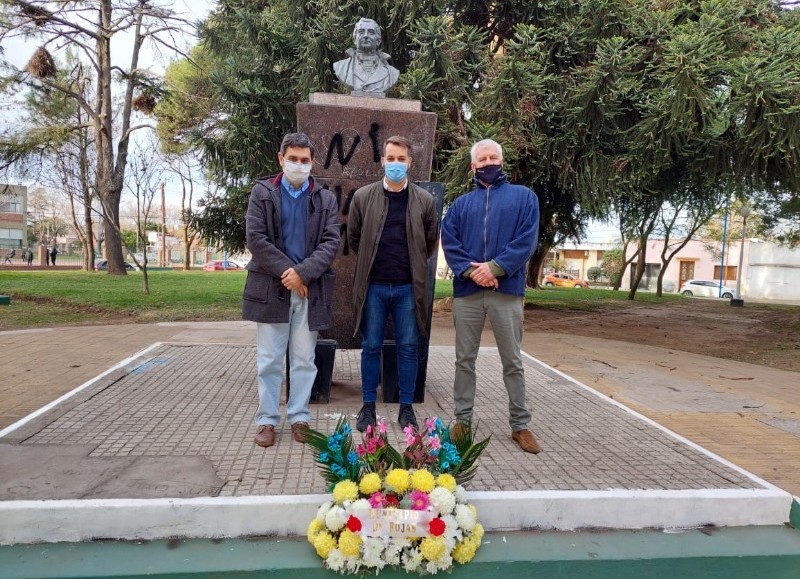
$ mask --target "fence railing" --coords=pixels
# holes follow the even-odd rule
[[[25,248],[0,248],[0,266],[28,266],[28,262],[25,258]],[[231,255],[221,251],[201,249],[192,251],[190,256],[192,268],[200,268],[209,260],[231,259]],[[79,252],[59,252],[56,256],[55,266],[77,266],[82,267],[84,263],[83,255]],[[164,266],[178,269],[183,268],[185,255],[182,249],[168,251]],[[40,260],[39,248],[33,248],[33,256],[30,263],[30,267],[44,267],[52,265],[48,258]],[[156,268],[162,265],[157,255],[147,254],[147,268]],[[134,266],[134,261],[130,255],[126,255],[124,259]],[[143,255],[136,255],[141,264]],[[96,259],[104,259],[99,254]],[[12,258],[11,249],[15,250]]]

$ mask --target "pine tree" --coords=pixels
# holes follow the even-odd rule
[[[330,67],[350,44],[352,24],[361,16],[374,18],[384,27],[384,48],[402,74],[391,96],[417,99],[438,115],[433,178],[446,182],[450,199],[470,189],[469,146],[480,138],[493,137],[504,146],[506,168],[513,180],[530,186],[539,194],[542,219],[539,247],[528,275],[533,284],[547,250],[565,238],[580,239],[588,217],[604,218],[614,209],[621,212],[628,235],[638,239],[641,272],[647,238],[662,207],[676,191],[697,197],[695,205],[722,189],[745,191],[776,183],[796,197],[800,162],[798,88],[800,69],[797,20],[769,0],[624,0],[509,2],[439,1],[380,4],[319,0],[307,2],[242,2],[222,0],[202,28],[203,48],[209,62],[206,74],[218,103],[211,130],[194,133],[194,144],[203,151],[214,179],[227,193],[210,199],[197,223],[207,237],[219,239],[233,251],[243,248],[247,193],[255,177],[273,171],[280,138],[295,126],[294,105],[313,91],[343,92]]]

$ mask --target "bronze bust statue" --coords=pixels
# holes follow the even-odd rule
[[[384,97],[386,92],[397,82],[399,71],[388,63],[390,56],[378,50],[381,40],[381,30],[378,24],[374,20],[362,18],[356,24],[353,31],[353,39],[355,47],[346,51],[348,57],[333,64],[333,68],[336,75],[342,82],[352,89],[352,94],[358,96]]]

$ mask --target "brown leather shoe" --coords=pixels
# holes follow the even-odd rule
[[[512,439],[517,442],[522,450],[529,453],[537,454],[541,451],[541,447],[530,430],[524,429],[512,433]]]
[[[298,422],[291,425],[291,429],[295,440],[300,443],[305,443],[306,440],[305,435],[305,431],[309,429],[308,423],[304,422]]]
[[[265,448],[274,445],[275,441],[275,433],[274,426],[270,425],[260,425],[258,429],[257,433],[255,437],[255,443],[260,446]]]

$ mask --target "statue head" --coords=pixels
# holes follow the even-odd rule
[[[351,88],[353,95],[381,97],[397,82],[399,74],[398,70],[389,64],[389,55],[379,51],[382,36],[380,27],[377,22],[371,19],[361,18],[354,26],[352,37],[355,49],[347,49],[347,57],[333,63],[333,69],[338,79]]]
[[[361,18],[354,27],[352,36],[354,45],[356,50],[364,52],[376,52],[381,42],[381,29],[377,22],[371,19]]]

